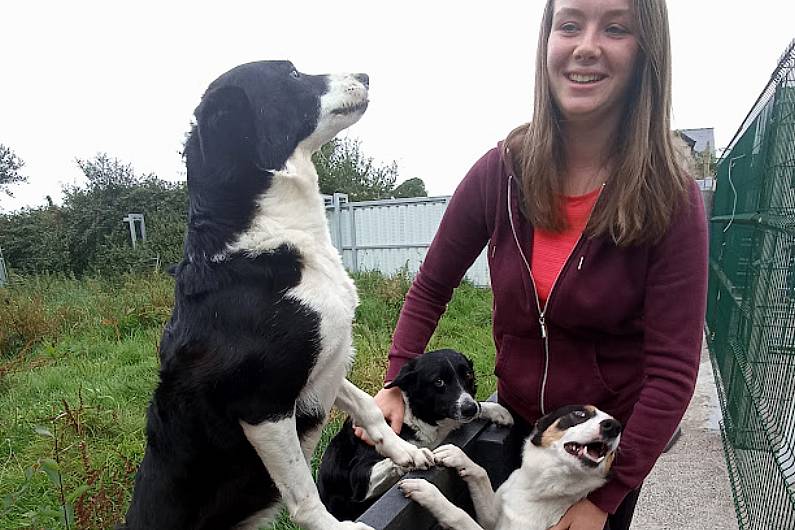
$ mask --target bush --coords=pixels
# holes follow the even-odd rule
[[[0,216],[0,242],[9,267],[19,273],[59,272],[81,276],[88,274],[115,275],[124,273],[156,269],[163,264],[180,261],[187,217],[188,196],[185,183],[169,183],[150,175],[136,176],[130,166],[101,154],[91,161],[77,161],[88,180],[84,185],[65,187],[63,207],[51,205]],[[134,250],[130,241],[129,225],[122,220],[128,213],[144,213],[147,239],[139,242]]]

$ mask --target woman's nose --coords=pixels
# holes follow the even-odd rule
[[[590,61],[599,57],[601,53],[601,49],[598,40],[597,30],[587,29],[581,34],[580,39],[574,51],[574,59],[580,61]]]

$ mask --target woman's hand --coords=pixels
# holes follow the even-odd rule
[[[570,507],[558,524],[548,530],[603,530],[607,519],[607,513],[603,511],[587,499],[583,499]]]
[[[384,388],[379,391],[374,398],[376,403],[383,413],[385,419],[395,433],[399,434],[402,428],[404,413],[404,404],[402,395],[398,387],[393,387],[388,389]],[[354,435],[371,445],[374,445],[367,436],[363,428],[354,425]]]

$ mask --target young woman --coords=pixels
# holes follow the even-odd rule
[[[538,48],[533,122],[514,131],[474,165],[454,194],[426,258],[406,298],[393,339],[386,379],[391,380],[405,361],[423,352],[453,291],[486,244],[494,299],[493,322],[499,400],[515,413],[518,432],[525,436],[536,418],[565,404],[591,403],[619,418],[625,426],[610,482],[569,510],[554,530],[628,529],[639,487],[673,434],[693,394],[699,363],[706,298],[706,223],[702,200],[695,184],[677,164],[670,129],[670,47],[665,0],[549,0],[546,4]],[[384,390],[376,398],[394,430],[399,430],[404,407],[397,389]]]

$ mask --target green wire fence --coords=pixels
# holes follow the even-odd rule
[[[795,43],[793,39],[782,57],[769,82],[725,151],[717,168],[717,181],[710,225],[710,273],[708,293],[707,328],[723,414],[722,431],[725,453],[740,529],[795,529]]]

